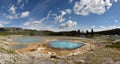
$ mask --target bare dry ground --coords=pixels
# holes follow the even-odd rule
[[[28,43],[28,48],[24,48],[19,50],[17,50],[17,53],[13,52],[13,50],[11,51],[8,44],[12,44],[14,42],[8,40],[11,39],[15,37],[22,37],[20,36],[1,36],[0,39],[1,43],[0,41],[0,64],[120,64],[120,51],[116,49],[112,48],[107,48],[103,45],[105,44],[105,46],[107,42],[109,42],[108,40],[104,39],[88,39],[72,37],[59,37],[53,36],[54,37],[47,36],[49,37],[43,37],[46,39],[43,43],[29,44]],[[51,48],[46,45],[46,41],[48,43],[50,41],[56,40],[60,40],[63,39],[75,42],[83,42],[88,45],[86,46],[84,46],[80,48],[78,48],[74,50],[59,49],[55,49]],[[93,50],[90,49],[90,45],[91,43],[92,47]],[[100,45],[99,43],[100,41]],[[102,42],[102,46],[101,44]]]

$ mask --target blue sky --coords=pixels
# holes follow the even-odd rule
[[[106,30],[116,28],[120,28],[120,10],[119,12],[120,6],[120,1],[118,0],[0,0],[0,27],[20,27],[26,29],[46,30],[57,31],[64,31],[77,30],[79,29],[83,31],[88,30],[89,30],[92,28],[96,31]]]

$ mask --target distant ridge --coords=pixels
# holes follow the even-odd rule
[[[84,35],[87,33],[81,32],[79,31],[81,30],[67,31],[63,31],[57,32],[46,30],[36,30],[28,29],[24,29],[17,27],[4,27],[0,28],[0,34],[9,34],[7,35],[11,34],[15,35],[13,34],[20,35],[42,35],[55,36],[77,36]],[[117,35],[115,34],[120,35],[120,28],[116,28],[116,29],[107,30],[96,32],[93,33],[95,34],[108,35]],[[90,31],[89,34],[91,33]]]
[[[117,34],[120,35],[120,28],[118,28],[114,29],[108,30],[96,32],[94,33],[98,34],[111,35],[112,34],[113,35]]]

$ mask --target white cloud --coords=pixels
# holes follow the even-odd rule
[[[38,26],[21,26],[25,29],[29,29],[42,30],[47,30],[54,31],[58,31],[60,30],[52,25],[46,25],[42,24]]]
[[[49,11],[47,15],[46,19],[49,19],[50,16],[52,11]]]
[[[7,17],[10,19],[14,19],[18,18],[18,16],[16,12],[16,8],[13,4],[9,9],[9,15]]]
[[[74,10],[75,14],[81,15],[85,16],[90,14],[91,13],[97,14],[101,15],[101,14],[105,13],[105,11],[109,9],[112,5],[113,4],[109,1],[111,0],[80,0],[80,2],[76,2],[74,6]],[[106,10],[106,8],[107,8],[107,9]]]
[[[113,21],[116,22],[118,22],[118,20]]]
[[[21,16],[21,18],[25,18],[29,16],[30,12],[28,11],[26,11],[21,13],[17,13],[16,9],[17,11],[17,7],[14,5],[13,5],[9,8],[8,13],[4,13],[2,14],[4,18],[5,17],[9,19],[19,19]],[[24,6],[24,4],[20,5],[23,6]]]
[[[40,30],[50,30],[55,31],[57,29],[55,28],[51,25],[42,25],[44,24],[37,26],[26,26],[28,27],[24,26],[23,28],[27,29],[31,29]]]
[[[70,14],[72,11],[69,9],[65,9],[67,10],[61,11],[61,14],[60,15],[52,14],[55,16],[54,21],[60,22],[64,22],[65,20],[65,18],[63,18],[66,14]]]
[[[91,28],[95,28],[97,26],[94,25],[92,26],[91,27]]]
[[[105,7],[106,6],[108,10],[112,5],[113,4],[109,1],[111,0],[106,0],[104,6]]]
[[[96,26],[94,29],[93,27],[94,31],[101,31],[113,29],[120,28],[120,26],[118,25],[113,25],[107,26],[99,25],[101,26]],[[88,26],[87,28],[89,28]]]
[[[61,22],[65,21],[65,17],[64,19],[63,16],[56,16],[54,19],[54,21]]]
[[[26,22],[22,25],[28,26],[32,23],[28,21],[29,22]]]
[[[75,21],[69,20],[66,22],[61,24],[60,27],[61,28],[72,27],[77,25],[77,22]]]
[[[41,24],[42,26],[44,21],[49,19],[50,16],[52,11],[49,11],[49,12],[46,17],[41,18],[43,19],[38,20],[34,20],[25,22],[23,25],[26,26],[30,26],[28,27],[33,26],[35,29],[35,27],[38,28]],[[23,13],[23,15],[24,15],[24,14]]]
[[[107,25],[106,30],[113,29],[120,28],[120,26],[116,25],[110,25],[112,26],[108,26]]]
[[[9,9],[8,11],[10,12],[8,14],[4,13],[3,12],[3,16],[9,19],[17,19],[18,18],[18,14],[16,12],[17,6],[16,8],[13,4]]]
[[[61,16],[67,15],[66,14],[66,12],[65,11],[61,11]]]
[[[106,29],[106,27],[102,25],[100,25],[99,28],[102,29]]]
[[[108,29],[113,29],[120,28],[120,26],[111,25],[113,26],[108,26]]]
[[[9,9],[10,14],[16,14],[16,8],[13,4]]]
[[[25,18],[29,16],[30,12],[28,11],[24,11],[26,12],[22,12],[21,16],[19,17],[24,18]]]
[[[46,19],[44,18],[43,18],[39,20],[28,21],[23,24],[25,26],[38,26],[42,24],[42,22]]]
[[[5,27],[3,26],[11,23],[7,21],[4,21],[0,20],[0,27]]]
[[[24,23],[22,27],[26,29],[30,29],[43,30],[48,30],[57,31],[59,29],[53,25],[47,25],[43,23],[46,19],[46,17],[43,18],[39,20],[28,21]]]
[[[63,16],[67,14],[70,14],[72,11],[70,9],[66,9],[66,10],[61,11],[61,15],[63,15]]]
[[[29,21],[24,23],[23,25],[28,26],[34,26],[41,25],[43,23],[41,21],[37,20],[33,21]]]
[[[4,25],[9,24],[11,23],[7,21],[0,21],[0,23]]]
[[[65,21],[65,18],[63,18],[66,13],[63,11],[61,11],[61,15],[58,15],[54,14],[55,16],[54,21],[61,22]]]
[[[21,3],[22,1],[23,0],[18,0],[18,3]]]
[[[118,2],[118,0],[114,0],[114,2]]]
[[[4,12],[3,16],[9,19],[17,19],[18,18],[17,15],[13,16],[14,15],[9,15],[5,13]]]
[[[74,2],[72,1],[74,0],[69,0],[70,3]]]
[[[55,26],[56,25],[50,25],[42,24],[38,26],[21,26],[26,29],[30,29],[43,30],[48,30],[57,32],[60,31],[66,31],[77,30],[79,28],[75,26],[76,27],[70,27],[62,29]]]
[[[69,9],[67,9],[65,10],[66,14],[70,14],[72,11]]]
[[[20,5],[20,8],[23,9],[25,4],[24,3]]]
[[[4,27],[4,25],[0,23],[0,27]]]

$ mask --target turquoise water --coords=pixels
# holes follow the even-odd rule
[[[26,45],[22,44],[18,44],[10,47],[14,49],[19,49],[27,47]]]
[[[53,41],[49,43],[50,47],[54,48],[67,49],[73,49],[83,46],[84,44],[79,42],[75,42],[63,41]]]
[[[15,39],[15,42],[25,43],[29,44],[27,43],[35,43],[40,42],[40,37],[22,37],[24,38],[19,38]]]

